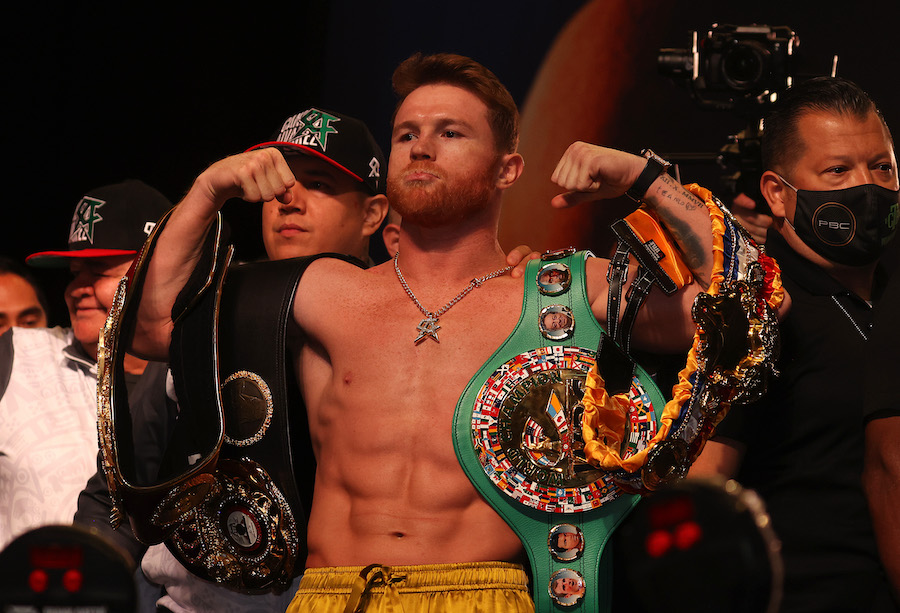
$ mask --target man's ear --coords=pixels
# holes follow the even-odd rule
[[[774,217],[782,219],[785,218],[785,200],[790,197],[788,192],[793,192],[774,171],[768,170],[762,174],[760,181],[760,189],[763,196],[769,205]]]
[[[374,234],[380,227],[389,209],[387,196],[379,193],[378,195],[366,197],[363,203],[363,235],[368,237]]]
[[[388,255],[392,257],[398,250],[401,230],[400,223],[387,223],[382,232],[382,238]]]
[[[497,187],[501,189],[508,189],[521,175],[524,169],[524,159],[520,154],[516,153],[502,155],[501,159],[500,170],[498,176]]]

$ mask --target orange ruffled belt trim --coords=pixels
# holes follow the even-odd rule
[[[691,377],[698,369],[697,355],[700,336],[697,331],[688,354],[685,367],[679,372],[678,381],[673,387],[671,400],[665,405],[656,434],[645,448],[626,458],[621,457],[619,450],[627,431],[626,426],[630,404],[628,392],[609,396],[602,376],[598,373],[595,364],[588,373],[586,381],[587,390],[583,401],[585,408],[582,425],[585,444],[584,452],[589,462],[607,471],[622,470],[632,473],[645,466],[650,450],[669,436],[673,424],[681,415],[682,409],[693,393]],[[725,223],[724,214],[710,191],[694,183],[684,187],[703,200],[711,218],[714,254],[712,280],[707,294],[717,295],[724,278],[723,274],[725,257],[724,248]],[[761,298],[776,311],[784,299],[784,291],[777,262],[761,252],[757,260],[763,267],[766,274]],[[721,410],[717,419],[723,418],[726,410]],[[753,241],[748,236],[744,240]]]

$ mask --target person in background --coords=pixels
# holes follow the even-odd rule
[[[34,253],[25,260],[31,266],[68,266],[72,274],[64,296],[72,327],[35,329],[13,328],[0,336],[0,520],[0,549],[23,532],[45,524],[71,524],[79,493],[95,470],[98,450],[96,389],[98,340],[118,284],[158,219],[172,207],[171,202],[157,190],[136,179],[91,189],[76,205],[65,250]],[[165,368],[128,355],[126,359],[127,378],[136,391],[154,395],[155,401],[165,403]]]
[[[775,377],[763,399],[725,417],[691,469],[690,476],[718,475],[734,479],[761,494],[781,542],[785,571],[783,611],[895,611],[881,565],[862,484],[864,419],[861,407],[871,334],[872,306],[880,301],[886,276],[879,259],[896,232],[898,213],[898,175],[891,133],[874,103],[858,85],[840,78],[821,77],[798,83],[784,93],[763,122],[761,191],[773,214],[773,224],[766,237],[765,249],[781,266],[784,284],[792,299],[792,308],[781,327],[782,347]]]
[[[894,591],[894,597],[900,602],[900,503],[900,389],[895,381],[900,370],[900,275],[895,270],[876,311],[870,339],[868,370],[866,374],[865,397],[865,455],[863,480],[882,561]]]
[[[11,327],[34,328],[47,327],[49,307],[43,290],[32,274],[22,265],[10,258],[0,256],[0,335]]]

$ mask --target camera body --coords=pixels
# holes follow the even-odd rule
[[[760,114],[764,106],[772,101],[773,95],[790,87],[793,77],[793,56],[800,41],[790,27],[784,26],[714,24],[702,39],[697,31],[692,32],[692,49],[661,49],[658,56],[658,70],[666,76],[687,79],[692,95],[701,107]]]

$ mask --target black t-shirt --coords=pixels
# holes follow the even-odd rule
[[[900,273],[894,272],[881,300],[876,307],[869,351],[869,361],[866,377],[864,412],[867,420],[900,415],[900,353]]]
[[[746,453],[736,480],[761,494],[781,543],[786,575],[783,611],[873,611],[873,600],[887,595],[867,506],[860,479],[863,464],[864,430],[862,403],[868,350],[866,340],[871,326],[872,308],[818,267],[793,252],[778,234],[770,232],[766,247],[782,268],[784,284],[792,299],[792,309],[781,325],[782,349],[777,365],[781,376],[772,380],[766,396],[756,403],[731,410],[715,434],[745,443]]]
[[[141,483],[153,483],[160,463],[161,450],[165,445],[168,431],[177,415],[177,406],[166,394],[167,365],[159,362],[150,362],[141,376],[137,377],[126,375],[126,382],[129,392],[129,405],[134,418],[139,427],[135,429],[134,454],[139,460],[136,467],[137,480]],[[116,530],[112,529],[109,521],[112,502],[102,464],[102,454],[98,453],[98,471],[88,482],[79,496],[74,522],[94,529],[130,554],[137,564],[147,546],[138,542],[133,534],[127,520]]]

